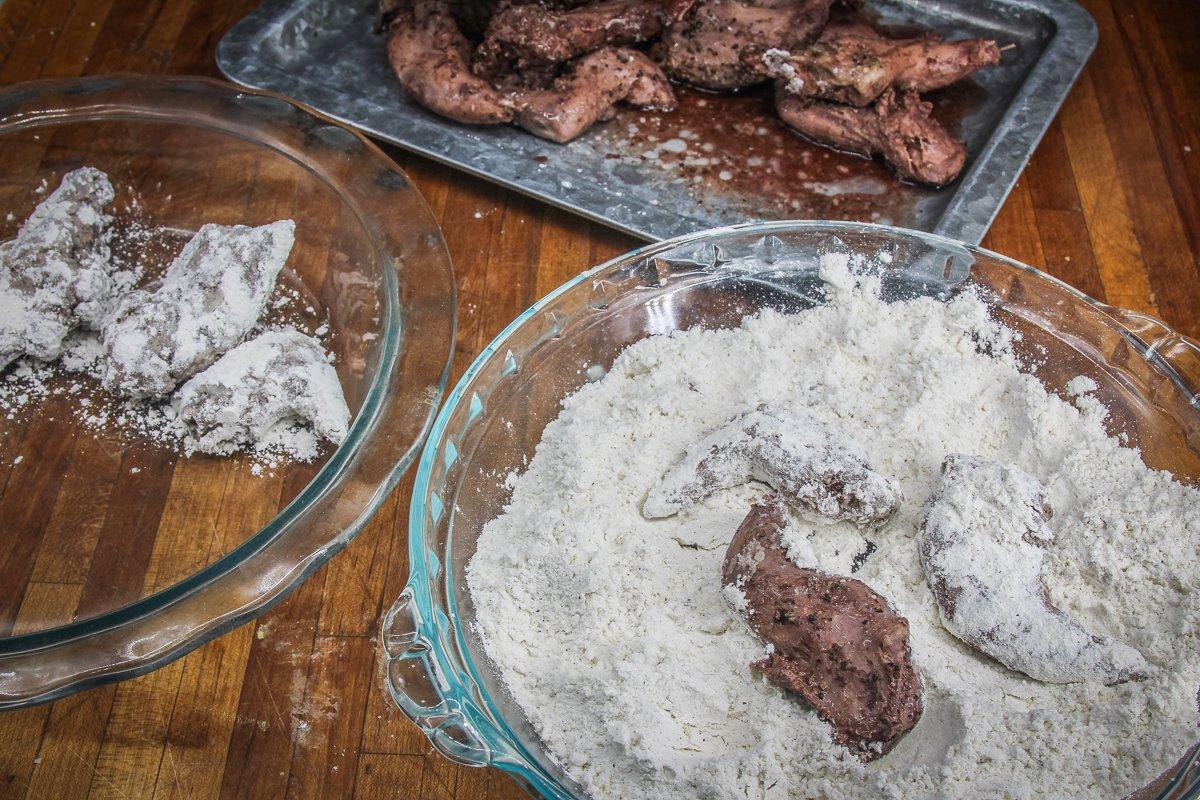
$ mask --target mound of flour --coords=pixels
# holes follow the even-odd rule
[[[765,311],[732,330],[696,330],[645,339],[622,353],[608,374],[565,400],[500,517],[487,524],[467,573],[480,635],[508,688],[563,768],[595,798],[1120,798],[1150,781],[1200,738],[1197,687],[1200,681],[1200,553],[1200,493],[1144,466],[1138,453],[1106,435],[1091,381],[1074,380],[1075,406],[1057,397],[1018,369],[1009,332],[994,323],[980,300],[964,295],[947,304],[922,299],[885,305],[874,279],[852,280],[843,259],[829,258],[822,264],[832,302],[795,316]],[[763,649],[722,598],[719,570],[726,545],[762,485],[724,490],[671,519],[647,521],[638,512],[647,492],[692,443],[730,418],[761,403],[814,411],[866,443],[877,466],[900,481],[906,499],[897,515],[878,532],[796,520],[790,545],[832,572],[850,572],[887,597],[910,622],[914,659],[924,678],[926,710],[920,723],[890,754],[866,766],[832,741],[830,726],[747,668]],[[1016,465],[1047,485],[1057,540],[1045,560],[1051,600],[1092,630],[1133,644],[1155,669],[1150,680],[1113,686],[1040,684],[975,653],[943,629],[918,561],[915,538],[922,508],[948,452],[972,453]]]

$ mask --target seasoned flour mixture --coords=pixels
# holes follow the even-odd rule
[[[827,257],[821,267],[832,298],[828,305],[792,316],[765,311],[732,330],[697,330],[646,339],[623,352],[607,375],[567,398],[524,474],[514,480],[511,502],[485,529],[467,573],[487,654],[561,766],[595,798],[1120,798],[1149,782],[1200,738],[1200,595],[1200,493],[1144,466],[1137,452],[1106,436],[1094,383],[1084,377],[1070,382],[1075,405],[1053,396],[1017,367],[1008,332],[994,323],[980,300],[880,302],[876,279],[851,280],[844,259]],[[823,570],[856,577],[884,596],[910,621],[913,657],[925,686],[925,713],[914,730],[887,756],[866,765],[832,741],[830,725],[748,669],[764,650],[721,593],[721,563],[731,536],[764,486],[751,484],[719,492],[673,517],[649,521],[639,512],[648,492],[692,444],[737,415],[763,403],[822,416],[867,445],[876,468],[899,481],[905,498],[897,515],[878,531],[795,519],[787,544],[794,558],[815,559]],[[1116,685],[1039,683],[978,654],[944,630],[920,567],[915,540],[922,505],[935,487],[943,457],[955,451],[1017,466],[1046,485],[1056,539],[1044,559],[1051,600],[1089,629],[1133,645],[1151,665],[1150,679]]]

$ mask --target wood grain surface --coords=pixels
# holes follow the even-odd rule
[[[74,695],[51,704],[0,715],[0,798],[203,798],[212,797],[513,798],[523,796],[514,783],[497,771],[459,768],[438,757],[382,693],[375,636],[380,614],[399,592],[407,574],[405,528],[411,474],[354,542],[270,613],[146,677]],[[1200,60],[1200,14],[1189,0],[1083,0],[1100,27],[1099,47],[983,244],[1045,270],[1110,303],[1155,314],[1192,336],[1200,335]],[[530,303],[581,270],[637,245],[634,240],[418,157],[391,150],[432,206],[448,240],[461,292],[455,378],[489,339]],[[126,71],[217,75],[212,54],[221,35],[256,4],[253,0],[7,0],[0,5],[0,85],[33,79]],[[45,578],[20,599],[39,618],[66,617],[86,602],[87,579],[66,549],[36,568]],[[90,470],[113,470],[104,451],[64,434],[39,443],[39,457]],[[77,513],[55,530],[102,537],[109,514],[77,496],[68,503]],[[46,499],[27,513],[51,514],[53,499],[71,494],[68,469],[46,471],[67,478],[40,487]],[[194,480],[226,480],[221,470]],[[65,537],[64,547],[96,544]],[[264,513],[248,506],[240,514]]]

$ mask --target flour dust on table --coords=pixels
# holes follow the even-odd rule
[[[1105,410],[1086,376],[1072,380],[1065,401],[1021,368],[1012,332],[993,319],[984,300],[969,290],[946,302],[923,298],[887,303],[870,266],[827,255],[820,264],[829,303],[790,316],[766,309],[728,330],[695,329],[647,338],[624,350],[607,374],[566,398],[523,474],[510,477],[511,502],[484,528],[467,572],[482,643],[505,685],[561,767],[594,798],[906,798],[1119,798],[1147,785],[1200,738],[1200,597],[1200,492],[1144,465],[1140,453],[1105,433]],[[835,742],[834,709],[808,704],[756,666],[776,650],[757,635],[773,621],[804,625],[782,604],[776,617],[755,625],[752,593],[721,582],[725,551],[753,505],[771,491],[788,500],[770,469],[753,469],[706,492],[677,492],[666,510],[654,489],[696,455],[696,444],[760,406],[837,428],[820,443],[852,439],[864,450],[854,460],[899,483],[899,509],[877,524],[813,513],[817,504],[788,503],[773,536],[803,574],[831,585],[861,581],[857,596],[872,597],[901,643],[887,652],[910,660],[920,679],[921,717],[890,751],[849,747]],[[998,653],[1030,674],[1007,668],[977,645],[990,628],[979,616],[1005,578],[978,597],[935,596],[936,575],[923,569],[919,539],[928,514],[971,553],[988,552],[1017,577],[1017,597],[1043,592],[1021,610],[1032,620],[1041,612],[1109,644],[1106,657],[1058,652],[1053,642],[1030,645],[1015,634]],[[1012,510],[1002,532],[955,504],[966,496],[942,470],[965,456],[1015,472],[1013,503],[1037,504]],[[970,580],[970,556],[933,549],[954,580]],[[814,621],[825,608],[819,593],[805,599]],[[827,474],[822,491],[836,493],[845,487]],[[830,651],[852,663],[857,652]]]

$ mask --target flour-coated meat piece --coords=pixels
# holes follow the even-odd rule
[[[894,514],[903,498],[897,481],[874,470],[863,445],[843,430],[809,412],[765,406],[740,415],[687,448],[682,458],[650,492],[643,506],[643,516],[653,519],[671,516],[719,490],[743,484],[753,479],[765,482],[794,506],[833,521],[849,520],[861,525],[878,525]]]
[[[945,459],[939,486],[927,502],[917,541],[918,553],[945,628],[962,641],[1011,668],[1045,683],[1097,682],[1109,685],[1148,676],[1150,668],[1141,653],[1124,643],[1093,633],[1049,602],[1042,574],[1044,554],[1055,538],[1048,522],[1051,512],[1042,484],[1018,468],[975,456],[952,454]]]
[[[114,190],[107,176],[97,169],[84,167],[65,174],[59,186],[38,205],[13,240],[0,244],[0,370],[23,355],[49,361],[61,355],[67,335],[78,326],[98,330],[118,294],[109,240],[111,218],[106,209],[114,199]]]
[[[134,398],[165,396],[179,383],[211,365],[224,353],[241,342],[257,323],[274,283],[294,244],[295,222],[283,220],[259,227],[207,225],[201,227],[167,269],[158,287],[135,291],[124,297],[101,332],[104,346],[104,383],[106,387]]]
[[[266,332],[232,349],[211,366],[185,383],[178,392],[174,401],[180,419],[189,426],[192,435],[189,444],[192,449],[211,454],[227,454],[261,441],[280,424],[303,423],[310,425],[317,436],[334,444],[340,444],[347,432],[349,413],[337,375],[319,341],[294,329],[285,329]]]

